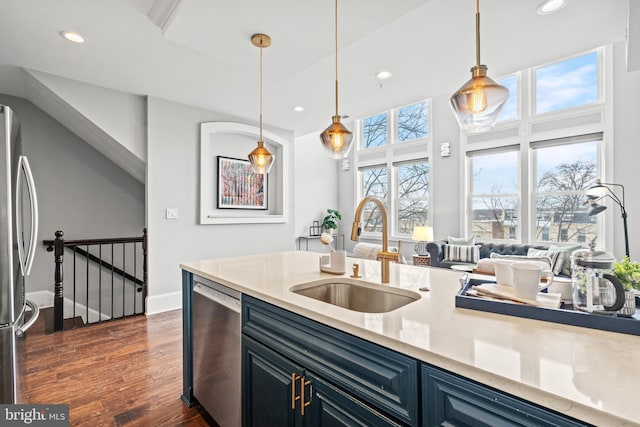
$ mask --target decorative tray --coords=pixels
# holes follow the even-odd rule
[[[635,315],[631,317],[623,317],[616,315],[609,315],[591,314],[586,312],[574,310],[572,305],[562,302],[559,308],[551,308],[494,299],[488,299],[474,296],[473,287],[488,283],[495,283],[495,281],[469,278],[468,275],[463,275],[461,280],[461,288],[455,298],[456,307],[495,313],[571,325],[634,335],[640,335],[640,310],[636,309]]]

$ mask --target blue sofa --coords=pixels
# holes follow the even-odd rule
[[[479,252],[480,259],[490,257],[492,253],[497,253],[501,255],[513,255],[526,256],[530,248],[545,250],[547,250],[548,246],[521,244],[486,243],[476,242],[476,245],[480,245]],[[446,239],[441,241],[428,242],[426,248],[430,255],[430,263],[431,267],[449,268],[453,265],[465,264],[460,262],[449,262],[443,260],[444,255],[443,246],[448,243]]]

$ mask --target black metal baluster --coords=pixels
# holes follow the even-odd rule
[[[89,318],[89,258],[87,255],[86,260],[86,324],[90,323]],[[86,252],[89,253],[89,246],[87,243],[86,248]]]
[[[111,319],[114,319],[114,268],[113,264],[114,260],[114,245],[112,242],[111,247]]]
[[[137,299],[138,287],[137,283],[134,283],[133,302],[133,314],[137,313],[136,305],[137,307]],[[138,278],[137,277],[137,246],[135,242],[133,243],[134,271],[134,277]]]
[[[122,316],[120,317],[125,317],[125,282],[126,278],[123,274],[122,279]],[[122,248],[123,252],[122,257],[123,262],[122,266],[122,270],[126,272],[126,259],[125,255],[126,251],[126,243],[122,243]]]
[[[77,270],[76,269],[76,258],[77,250],[76,252],[77,247],[73,246],[74,255],[73,258],[73,290],[74,288],[73,297],[72,319],[72,328],[75,328],[76,308],[76,294],[77,296],[76,288],[76,284],[77,280],[76,275]]]
[[[100,244],[99,247],[99,258],[100,262],[98,263],[99,267],[99,280],[98,278],[99,287],[98,291],[99,297],[98,306],[99,310],[99,316],[98,323],[102,323],[102,291],[101,293],[102,287],[102,244]]]

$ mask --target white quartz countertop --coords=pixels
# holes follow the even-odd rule
[[[295,285],[338,276],[319,272],[318,253],[293,251],[250,256],[214,259],[182,263],[181,268],[283,308],[450,371],[575,418],[600,426],[640,426],[640,337],[454,307],[462,273],[444,269],[392,264],[390,286],[413,290],[421,295],[421,299],[388,313],[374,314],[355,312],[293,293],[289,289]],[[350,275],[352,263],[358,262],[363,281],[380,283],[380,262],[348,258],[346,278]],[[430,288],[429,292],[418,291],[424,285]]]

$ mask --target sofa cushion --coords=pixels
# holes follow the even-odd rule
[[[549,250],[555,250],[559,251],[564,252],[564,259],[561,271],[561,274],[565,275],[570,277],[572,273],[571,268],[571,256],[577,249],[582,249],[582,245],[566,246],[553,246],[553,245],[549,247]]]
[[[467,237],[460,237],[460,238],[448,236],[447,243],[452,245],[456,245],[469,246],[475,245],[475,236]]]
[[[359,242],[354,246],[353,251],[353,257],[364,259],[369,259],[373,260],[377,259],[378,252],[382,250],[382,245],[378,244],[363,242]],[[406,260],[402,254],[400,254],[399,259],[399,263],[406,264]],[[398,247],[388,247],[389,252],[398,252]]]
[[[462,245],[446,244],[443,249],[444,253],[443,261],[450,262],[477,263],[479,258],[479,246],[473,245]]]
[[[543,250],[532,248],[530,248],[528,252],[528,256],[533,256],[535,257],[544,256],[548,257],[551,261],[551,268],[554,275],[560,274],[562,270],[563,266],[564,259],[566,252],[550,250]]]

